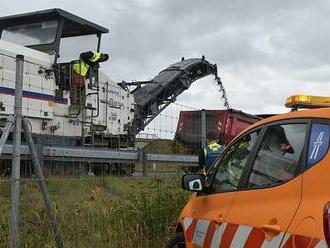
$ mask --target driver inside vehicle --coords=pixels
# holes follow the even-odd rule
[[[273,126],[271,127],[267,130],[268,134],[267,138],[264,143],[268,145],[264,148],[272,152],[278,152],[282,154],[280,155],[286,155],[284,154],[289,153],[293,154],[294,150],[287,137],[284,129],[282,126],[276,125],[278,126]]]

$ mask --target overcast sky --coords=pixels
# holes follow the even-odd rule
[[[212,63],[217,63],[226,90],[231,107],[251,113],[272,113],[288,111],[284,107],[285,98],[290,95],[302,93],[324,95],[330,95],[330,35],[329,31],[330,15],[330,1],[300,1],[232,0],[210,0],[206,1],[194,0],[185,1],[175,0],[154,1],[150,0],[102,0],[92,1],[88,0],[72,1],[65,0],[51,1],[25,1],[11,0],[0,8],[0,16],[58,7],[91,20],[110,29],[110,34],[105,36],[102,45],[103,50],[109,53],[112,59],[102,66],[107,74],[116,81],[127,80],[143,80],[154,77],[159,71],[183,57],[199,57],[203,55]],[[181,103],[196,108],[218,109],[223,107],[215,82],[209,77],[194,83],[192,87],[177,100]]]

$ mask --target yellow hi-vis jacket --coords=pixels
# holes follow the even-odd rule
[[[73,68],[72,66],[73,71],[74,71],[78,74],[84,77],[85,77],[88,71],[89,67],[90,66],[86,63],[81,59],[80,58],[79,62],[74,63]],[[93,52],[93,56],[88,60],[91,62],[96,62],[100,59],[101,55],[101,53],[95,52]]]

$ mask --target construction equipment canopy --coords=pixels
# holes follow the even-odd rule
[[[47,52],[52,50],[58,53],[60,38],[74,37],[88,35],[97,35],[100,44],[100,38],[102,34],[110,32],[108,29],[97,24],[80,17],[68,12],[61,9],[55,8],[56,9],[51,9],[27,13],[2,17],[0,19],[0,31],[2,37],[3,30],[12,27],[17,27],[21,25],[25,25],[43,22],[48,21],[58,21],[58,25],[56,33],[56,37],[54,41],[49,44],[45,44],[29,45],[28,47],[38,50]]]

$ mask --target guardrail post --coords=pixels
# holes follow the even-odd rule
[[[19,193],[20,175],[20,155],[21,141],[22,107],[23,85],[23,75],[24,55],[16,55],[16,68],[15,91],[15,96],[14,115],[16,120],[14,130],[13,150],[12,165],[12,171],[11,194],[11,219],[10,223],[11,237],[11,247],[15,248],[19,246],[19,241],[18,237],[19,231],[19,222],[18,218],[19,214],[19,199],[20,191]]]
[[[140,165],[141,163],[142,169],[142,176],[145,177],[147,176],[147,168],[146,153],[145,151],[141,149],[142,150],[138,150],[138,156]]]
[[[201,112],[201,139],[202,147],[205,147],[206,145],[206,113],[205,109],[202,109]]]

